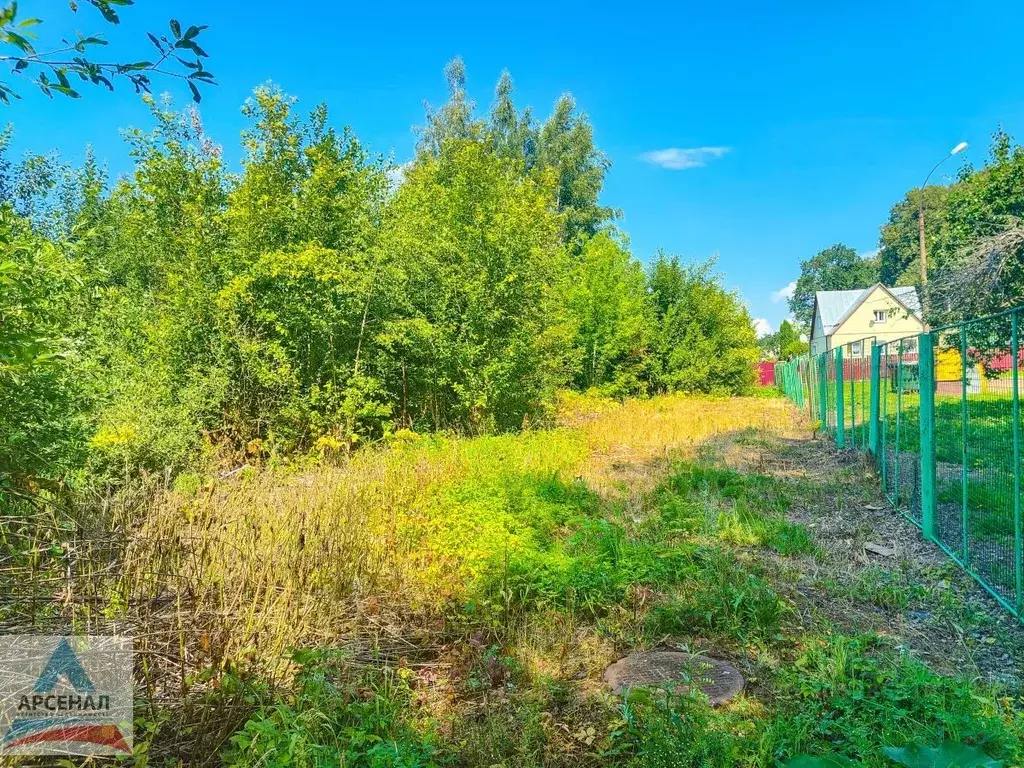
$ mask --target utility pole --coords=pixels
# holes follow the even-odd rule
[[[928,280],[924,209],[924,199],[925,189],[931,176],[940,165],[951,157],[965,150],[968,146],[967,142],[960,142],[931,169],[920,188],[919,193],[918,222],[921,287],[920,305],[921,303],[922,321],[926,332],[930,329],[927,320],[927,284]]]
[[[919,239],[920,271],[922,290],[922,312],[923,310],[924,294],[926,289],[928,277],[927,274],[927,261],[925,232],[924,211],[924,184],[919,191],[918,229]]]

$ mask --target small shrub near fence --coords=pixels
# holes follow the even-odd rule
[[[921,528],[924,538],[935,543],[988,590],[1007,609],[1024,620],[1024,547],[1022,543],[1022,436],[1020,398],[1024,365],[1020,338],[1024,328],[1024,307],[896,340],[861,339],[819,354],[776,365],[776,385],[797,405],[804,408],[838,446],[867,453],[878,468],[883,491],[894,508]]]

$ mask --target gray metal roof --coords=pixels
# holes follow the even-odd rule
[[[858,303],[864,293],[872,289],[865,289],[838,291],[820,291],[816,293],[817,309],[826,335],[831,334],[834,327],[843,317],[851,307]]]
[[[820,291],[815,294],[816,307],[822,322],[824,334],[829,335],[833,332],[836,326],[880,284],[876,284],[863,289],[836,291]],[[886,288],[909,310],[919,316],[921,308],[916,288],[910,286],[906,287]]]
[[[895,287],[889,289],[909,310],[920,316],[921,308],[918,294],[916,288],[912,286],[906,287]]]

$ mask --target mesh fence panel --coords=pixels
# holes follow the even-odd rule
[[[813,389],[815,401],[815,418],[823,425],[826,417],[825,413],[827,405],[823,396],[824,386],[824,373],[823,360],[820,358],[812,358],[808,364],[808,369],[813,377]]]
[[[815,359],[809,356],[803,359],[803,363],[802,372],[805,377],[807,391],[808,409],[809,416],[813,420],[820,420],[821,416],[820,391],[818,381],[818,371]]]
[[[922,521],[921,506],[920,445],[920,398],[917,339],[911,337],[883,343],[877,379],[879,387],[880,437],[879,463],[881,470],[885,495],[893,507],[920,525]]]
[[[843,348],[843,364],[845,447],[866,450],[868,446],[870,409],[871,349],[874,338],[867,338],[845,344]]]
[[[932,333],[934,365],[935,407],[935,447],[936,461],[935,482],[936,494],[935,527],[937,538],[955,559],[963,565],[966,561],[966,539],[964,535],[963,496],[964,453],[966,444],[964,410],[964,380],[965,372],[961,330],[957,328],[949,331]]]
[[[961,389],[964,449],[962,453],[960,485],[962,513],[967,544],[964,560],[973,571],[1003,597],[1016,603],[1015,567],[1014,420],[1012,345],[1012,315],[973,321],[961,327],[959,352],[963,360],[964,376]]]
[[[808,397],[811,403],[810,412],[811,418],[814,420],[822,421],[823,407],[820,395],[820,370],[816,359],[809,357],[805,359],[805,370],[807,378]]]
[[[1022,479],[1024,468],[1020,398],[1024,383],[1024,351],[1021,344],[1024,307],[1000,314],[972,320],[922,335],[893,340],[862,339],[791,364],[797,383],[786,392],[820,422],[820,429],[845,447],[873,453],[880,473],[883,492],[894,508],[917,524],[1010,610],[1020,617],[1024,606],[1024,527],[1022,520]],[[922,399],[922,386],[930,386],[930,398]],[[923,356],[919,344],[928,345]]]
[[[823,400],[824,416],[821,420],[822,431],[826,432],[832,436],[836,437],[836,352],[824,352],[824,375]]]
[[[898,503],[895,507],[920,526],[922,522],[921,497],[920,382],[918,338],[910,337],[897,341],[898,358],[895,383],[900,430],[898,445],[900,463],[897,478]]]
[[[897,487],[896,478],[899,466],[898,436],[899,432],[897,399],[895,389],[891,387],[890,372],[898,363],[898,347],[895,353],[891,342],[883,344],[879,377],[880,423],[881,446],[879,461],[882,477],[883,492],[888,500],[897,508]]]

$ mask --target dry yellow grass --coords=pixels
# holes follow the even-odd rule
[[[187,646],[198,641],[202,652],[218,658],[252,657],[273,660],[291,646],[334,643],[355,633],[372,633],[401,648],[433,613],[464,596],[465,588],[488,560],[517,545],[517,528],[489,498],[489,489],[500,488],[505,478],[526,474],[580,478],[604,495],[621,495],[648,490],[667,468],[670,459],[686,457],[707,439],[752,428],[785,431],[792,418],[783,401],[751,398],[716,399],[667,396],[621,404],[576,397],[564,405],[560,428],[499,437],[418,439],[389,449],[363,451],[341,467],[324,466],[300,473],[265,470],[212,482],[195,494],[167,493],[150,505],[139,523],[126,571],[133,593],[188,595],[188,616],[180,617],[183,653],[195,655]]]
[[[563,417],[567,424],[577,424],[587,439],[588,453],[582,476],[595,490],[608,494],[634,493],[648,489],[661,478],[670,460],[689,457],[696,448],[709,439],[756,428],[787,435],[793,430],[793,411],[784,400],[753,398],[715,398],[678,395],[665,395],[648,400],[632,401],[611,408],[605,401],[589,412],[578,406]]]

